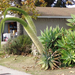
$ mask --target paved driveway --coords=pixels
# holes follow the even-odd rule
[[[8,68],[1,66],[0,67],[0,75],[32,75],[24,72],[22,72]]]

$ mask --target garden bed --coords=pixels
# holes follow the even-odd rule
[[[29,73],[33,75],[75,75],[75,68],[67,67],[66,69],[66,67],[54,70],[49,70],[51,69],[47,70],[44,70],[40,68],[40,65],[38,65],[35,58],[31,55],[26,56],[18,55],[6,55],[5,57],[3,56],[0,60],[0,65],[5,66],[9,68],[15,69],[21,71]]]

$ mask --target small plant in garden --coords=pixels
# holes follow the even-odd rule
[[[73,66],[75,62],[75,34],[74,36],[75,32],[75,31],[72,31],[70,30],[66,32],[68,33],[64,36],[63,36],[61,40],[58,40],[58,44],[57,45],[59,46],[59,50],[61,54],[62,63],[63,63],[67,66]]]
[[[75,30],[75,15],[71,14],[73,15],[71,15],[72,19],[67,19],[67,21],[70,22],[66,24],[71,27],[70,30]]]
[[[39,64],[41,64],[41,68],[47,70],[49,68],[53,70],[54,69],[59,68],[60,63],[61,65],[60,58],[60,53],[57,51],[53,52],[51,49],[49,49],[45,51],[41,57],[40,62],[39,60]]]
[[[10,40],[5,44],[3,50],[4,48],[4,51],[8,52],[6,53],[13,54],[11,53],[18,55],[25,55],[30,53],[31,52],[31,48],[32,42],[30,38],[26,35],[22,35],[18,37],[12,40],[13,39]]]

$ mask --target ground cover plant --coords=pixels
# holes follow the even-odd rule
[[[75,30],[75,16],[73,15],[72,14],[72,19],[69,19],[66,21],[71,22],[67,24],[72,27],[68,30],[63,28],[59,29],[61,28],[57,27],[52,29],[52,28],[51,26],[49,30],[47,26],[46,31],[45,29],[43,33],[41,30],[41,36],[39,38],[43,45],[44,45],[45,49],[45,50],[42,56],[40,63],[42,66],[42,68],[49,69],[47,68],[55,69],[60,67],[58,66],[63,67],[61,66],[65,67],[69,66],[74,67],[75,61],[75,38],[74,40],[75,36],[74,34],[75,34],[74,28]],[[61,65],[58,64],[61,63]]]

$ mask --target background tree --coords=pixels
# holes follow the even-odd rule
[[[47,7],[65,7],[66,3],[67,0],[45,0],[46,3],[47,1]]]
[[[36,6],[36,5],[42,7],[41,6],[43,7],[47,5],[46,4],[44,0],[22,0],[24,1],[20,0],[0,0],[0,12],[3,12],[1,13],[2,15],[5,10],[6,9],[13,6],[19,8],[23,9],[25,11],[29,14],[33,13],[32,18],[34,18],[40,14],[37,13]],[[19,13],[18,11],[17,13]],[[38,4],[39,5],[37,5],[37,4]]]
[[[10,7],[12,5],[8,2],[10,2],[10,0],[0,0],[0,19],[2,15],[6,8]]]
[[[45,0],[46,3],[47,1],[47,7],[51,7],[51,4],[56,0]]]

